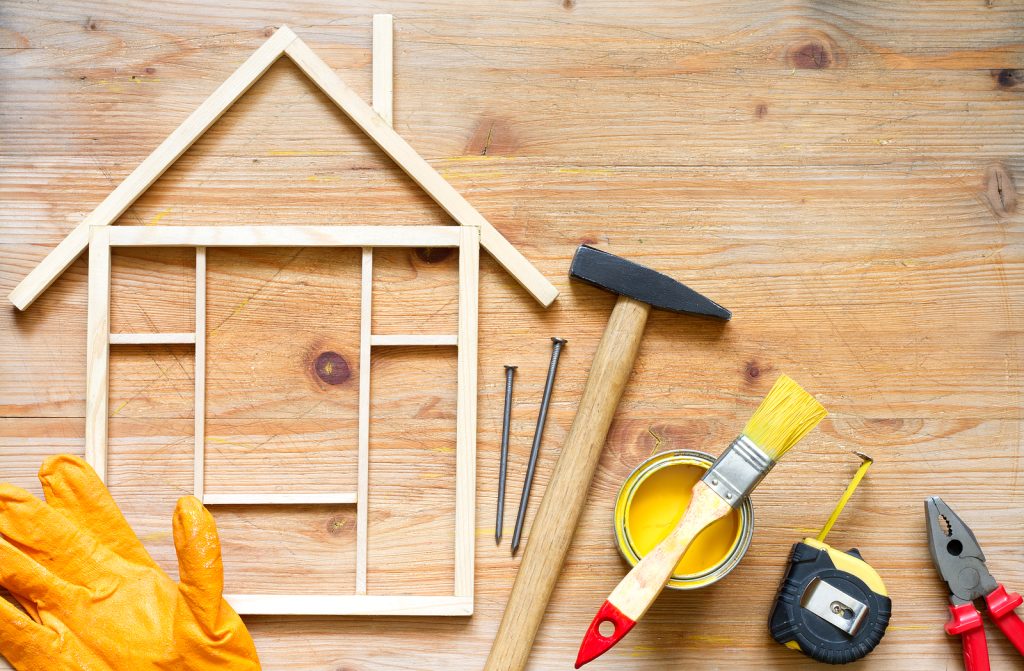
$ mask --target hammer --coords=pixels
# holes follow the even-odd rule
[[[583,244],[575,252],[569,276],[619,295],[600,342],[576,414],[533,523],[528,544],[498,631],[485,666],[485,671],[521,671],[525,669],[532,646],[569,548],[616,409],[632,369],[650,310],[654,307],[674,312],[703,315],[723,320],[731,319],[730,311],[668,276],[622,258]]]

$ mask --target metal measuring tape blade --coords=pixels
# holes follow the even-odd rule
[[[825,543],[825,539],[873,461],[870,457],[858,452],[862,462],[817,538],[806,538],[793,546],[787,571],[780,586],[769,621],[769,629],[775,640],[818,661],[834,664],[848,663],[864,657],[880,642],[888,626],[891,614],[891,603],[880,575],[863,560],[858,550],[839,551]]]

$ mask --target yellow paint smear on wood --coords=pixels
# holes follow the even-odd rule
[[[147,225],[152,226],[158,225],[162,219],[172,212],[172,208],[168,208],[161,211],[154,215],[148,223]]]

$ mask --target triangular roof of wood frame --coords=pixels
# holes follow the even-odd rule
[[[352,121],[460,225],[480,228],[480,244],[542,305],[547,306],[559,295],[557,289],[379,115],[335,74],[333,70],[286,26],[282,26],[225,81],[34,268],[8,296],[17,309],[25,310],[46,290],[88,246],[90,226],[112,224],[207,130],[283,55],[287,55]]]

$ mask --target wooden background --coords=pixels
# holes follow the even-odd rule
[[[735,311],[729,326],[655,313],[589,497],[582,524],[532,657],[533,669],[568,669],[593,611],[626,570],[614,549],[609,521],[616,489],[632,467],[657,450],[688,447],[720,452],[779,374],[786,371],[819,397],[832,414],[755,493],[757,533],[746,560],[725,582],[695,593],[665,593],[635,633],[593,669],[810,668],[812,663],[770,641],[765,622],[791,543],[818,530],[857,464],[856,448],[878,461],[829,539],[839,547],[857,546],[884,577],[895,601],[890,633],[860,669],[960,669],[959,643],[944,634],[945,594],[927,556],[921,499],[942,494],[976,530],[997,579],[1024,590],[1022,314],[1024,303],[1024,4],[1017,0],[718,2],[563,0],[310,3],[38,2],[7,0],[0,7],[0,291],[6,292],[280,24],[288,24],[359,92],[369,98],[371,13],[396,16],[395,127],[564,292],[544,312],[486,254],[482,260],[476,614],[470,619],[249,618],[265,668],[348,671],[480,668],[517,569],[507,550],[553,334],[568,337],[537,474],[531,521],[571,418],[613,297],[566,279],[573,248],[583,241],[670,273]],[[354,484],[357,323],[357,259],[346,251],[286,249],[210,251],[208,477],[210,492],[257,486],[327,490]],[[122,224],[442,223],[447,219],[287,62],[280,62],[121,219]],[[448,593],[452,580],[454,355],[440,350],[383,349],[374,352],[369,581],[371,593]],[[82,258],[26,313],[0,308],[0,477],[39,492],[34,473],[46,454],[83,451],[86,259]],[[142,540],[173,576],[170,511],[191,485],[191,347],[161,346],[113,350],[111,488]],[[230,590],[347,591],[353,582],[354,514],[348,507],[218,508]],[[418,249],[379,255],[374,330],[444,332],[454,329],[454,258]],[[191,329],[191,255],[173,250],[115,255],[114,329],[128,331]],[[493,543],[503,369],[518,363],[505,543]],[[989,634],[994,668],[1019,668],[1020,658],[996,631]]]

